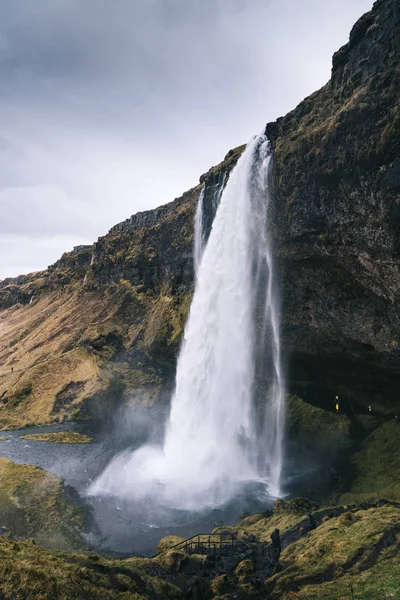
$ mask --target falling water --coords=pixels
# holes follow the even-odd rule
[[[198,201],[195,215],[194,230],[194,267],[195,275],[197,275],[200,263],[204,248],[203,218],[203,206],[205,187],[203,184],[199,197]]]
[[[253,482],[261,483],[270,495],[279,495],[279,483],[282,464],[283,403],[278,310],[274,270],[267,225],[269,144],[265,136],[258,136],[249,144],[231,174],[222,196],[202,258],[198,263],[196,286],[177,367],[176,384],[163,447],[143,446],[133,453],[121,455],[114,460],[91,488],[91,493],[123,495],[130,497],[157,497],[165,505],[193,510],[222,504],[232,498],[243,486]],[[264,401],[266,405],[262,427],[254,405],[256,366],[259,362],[258,354],[271,356],[272,367],[269,371],[270,390]],[[198,240],[202,235],[200,216],[196,219]],[[269,353],[263,345],[267,339]]]

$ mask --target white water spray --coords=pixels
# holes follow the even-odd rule
[[[145,445],[135,452],[118,456],[91,488],[91,494],[111,494],[130,497],[157,497],[161,504],[191,510],[223,504],[232,498],[243,486],[252,482],[262,483],[270,495],[278,496],[282,460],[283,402],[278,309],[271,251],[267,229],[269,144],[265,136],[258,136],[249,144],[231,174],[222,196],[202,258],[198,262],[196,286],[177,367],[176,386],[163,448]],[[258,359],[257,352],[265,355],[264,340],[268,339],[273,368],[270,372],[270,386],[262,428],[254,407],[254,381]],[[202,226],[196,234],[202,236]]]

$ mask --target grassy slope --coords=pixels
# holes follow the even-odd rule
[[[242,585],[240,578],[229,575],[225,586],[230,592],[244,598],[264,598],[268,597],[285,600],[335,600],[339,599],[360,600],[375,600],[379,598],[397,598],[400,591],[400,527],[399,522],[400,510],[394,506],[386,505],[365,510],[359,507],[339,516],[325,516],[317,528],[309,533],[305,530],[299,539],[285,548],[281,556],[281,568],[272,578],[265,580],[265,589],[257,594],[257,576],[260,566],[253,562],[254,575],[247,578],[246,586]],[[279,527],[284,540],[285,533],[304,519],[304,514],[300,514],[293,503],[287,503],[271,515],[255,515],[244,520],[237,526],[229,529],[237,532],[239,536],[245,538],[252,534],[260,541],[269,541],[270,535],[275,527]]]
[[[14,538],[19,539],[34,537],[37,542],[55,549],[61,548],[76,549],[83,547],[83,541],[78,532],[85,525],[82,510],[70,502],[59,478],[37,467],[21,464],[15,464],[11,460],[0,458],[0,525],[8,530]]]
[[[30,434],[19,436],[23,439],[26,439],[34,441],[41,441],[58,443],[81,444],[86,444],[90,443],[94,440],[89,436],[75,432],[68,431],[66,432],[46,433]]]
[[[399,477],[400,471],[400,424],[393,419],[378,428],[365,439],[359,451],[352,457],[353,477],[351,489],[341,497],[341,502],[366,501],[383,497],[395,501],[400,501],[400,481]]]
[[[281,557],[282,571],[273,577],[269,586],[273,592],[273,598],[298,598],[302,600],[327,600],[339,598],[360,599],[395,598],[394,592],[400,593],[400,528],[399,521],[400,511],[391,505],[367,510],[358,510],[327,520],[316,529],[284,550]]]
[[[62,294],[54,293],[42,298],[32,305],[12,307],[2,312],[0,323],[3,347],[0,375],[0,395],[4,401],[0,408],[0,422],[4,428],[20,427],[29,424],[41,424],[51,422],[63,415],[51,413],[57,396],[72,381],[81,382],[81,389],[76,402],[77,406],[84,396],[103,386],[96,357],[78,343],[86,330],[96,322],[105,318],[107,306],[106,299],[90,298],[80,298],[78,294]],[[11,374],[11,366],[15,370]]]
[[[154,371],[139,364],[135,367],[123,360],[116,360],[119,351],[113,346],[116,340],[122,352],[140,352],[150,356],[178,344],[189,304],[189,294],[178,303],[166,293],[156,298],[139,292],[129,282],[122,282],[98,293],[77,291],[46,294],[31,305],[13,307],[0,311],[0,331],[2,339],[0,354],[0,427],[10,429],[80,418],[82,409],[96,412],[96,404],[118,400],[124,391],[127,398],[139,390],[150,404],[157,397],[162,381]],[[75,386],[70,395],[71,386]]]
[[[400,469],[400,424],[395,418],[385,422],[385,415],[368,415],[352,413],[350,417],[343,414],[338,416],[307,403],[295,396],[287,396],[287,406],[288,438],[297,441],[301,449],[308,448],[316,454],[330,458],[340,458],[346,468],[346,478],[326,501],[337,500],[341,504],[349,504],[354,502],[373,501],[382,498],[400,502],[400,485],[399,481]]]
[[[318,447],[320,451],[336,453],[347,450],[352,447],[352,441],[350,431],[350,420],[347,416],[343,414],[339,416],[333,413],[329,412],[305,402],[295,396],[287,396],[287,417],[288,435],[291,439],[295,438],[299,440],[304,447],[311,446],[314,448]]]
[[[0,538],[0,574],[2,599],[11,600],[88,600],[142,600],[148,598],[159,600],[178,599],[184,597],[174,586],[158,578],[149,576],[143,569],[141,560],[115,561],[78,554],[54,553],[39,547],[29,541],[25,542],[11,543]]]

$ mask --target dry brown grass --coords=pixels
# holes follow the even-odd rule
[[[72,554],[51,552],[37,545],[31,540],[15,543],[0,538],[0,565],[1,597],[5,600],[166,600],[178,600],[185,597],[175,586],[147,573],[145,567],[151,562],[138,559],[120,560],[109,560],[96,555]]]
[[[65,432],[47,433],[28,434],[20,436],[21,438],[30,440],[35,441],[39,441],[59,443],[80,444],[87,444],[93,442],[93,438],[89,436],[76,432],[70,431]]]
[[[181,299],[169,297],[167,289],[158,296],[145,294],[125,280],[117,284],[113,284],[101,290],[84,291],[80,288],[62,292],[49,291],[41,296],[31,305],[17,305],[0,311],[0,428],[13,429],[31,425],[40,425],[80,418],[85,415],[81,408],[97,413],[95,403],[121,400],[122,392],[127,400],[140,391],[150,404],[158,397],[162,381],[156,371],[139,363],[136,368],[129,362],[113,361],[119,349],[113,345],[113,339],[129,353],[137,351],[151,356],[165,353],[168,360],[172,360],[179,344],[191,298],[191,291]]]
[[[96,357],[78,343],[86,328],[103,315],[104,303],[95,298],[81,299],[78,294],[73,295],[53,293],[43,297],[33,305],[13,307],[0,313],[0,321],[2,328],[2,348],[0,354],[0,396],[4,400],[0,407],[0,422],[4,428],[20,427],[29,424],[41,424],[53,422],[60,415],[52,414],[53,407],[58,393],[71,382],[79,381],[84,383],[79,402],[99,384],[99,370]]]

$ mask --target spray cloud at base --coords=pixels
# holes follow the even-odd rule
[[[250,142],[232,172],[222,194],[208,240],[202,252],[196,254],[196,285],[177,367],[175,388],[163,445],[145,445],[134,451],[117,456],[89,489],[92,495],[113,495],[127,499],[156,498],[160,505],[193,511],[222,505],[228,502],[246,486],[253,486],[271,496],[279,496],[282,464],[283,426],[284,413],[279,330],[279,309],[267,217],[269,200],[267,177],[270,155],[268,139],[261,135]],[[261,420],[253,399],[259,353],[269,355],[269,390],[265,397]],[[196,241],[203,240],[203,232],[195,231]],[[196,218],[196,227],[201,226],[201,218]],[[266,343],[270,352],[262,351]]]

